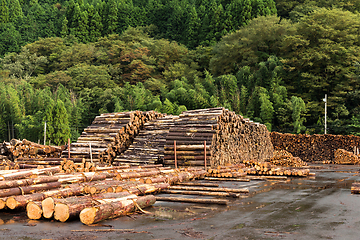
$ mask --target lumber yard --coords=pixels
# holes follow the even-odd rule
[[[265,125],[252,121],[223,108],[213,108],[187,111],[177,116],[167,115],[152,111],[145,112],[137,111],[101,114],[95,118],[92,124],[85,129],[77,141],[64,146],[49,146],[17,139],[1,144],[0,151],[0,209],[9,213],[25,212],[28,219],[34,220],[68,222],[78,221],[89,226],[103,221],[137,213],[148,214],[147,208],[151,208],[156,202],[166,202],[191,203],[203,205],[227,205],[236,204],[236,199],[244,199],[260,192],[238,184],[247,182],[249,186],[266,181],[289,181],[289,179],[315,179],[314,169],[322,168],[319,164],[355,165],[359,163],[358,152],[360,137],[351,136],[282,134],[268,131]],[[351,187],[351,193],[360,193],[360,183],[354,182]],[[231,188],[228,183],[238,183]]]

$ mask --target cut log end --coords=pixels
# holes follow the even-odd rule
[[[40,219],[42,216],[42,211],[41,204],[38,204],[33,202],[29,202],[27,205],[26,209],[27,211],[27,215],[29,219],[35,219],[33,220]]]
[[[68,206],[64,204],[59,203],[55,205],[54,210],[54,218],[59,221],[64,222],[66,222],[69,218],[69,210]]]
[[[11,209],[16,209],[18,207],[19,203],[14,197],[10,197],[8,198],[7,198],[6,202],[6,206]]]
[[[93,208],[87,208],[82,211],[81,211],[80,215],[80,219],[82,223],[88,225],[93,224],[96,217],[97,208],[95,207],[91,207]]]
[[[42,201],[42,205],[43,215],[44,218],[51,218],[53,216],[55,204],[53,198],[46,198],[46,199]]]
[[[6,201],[4,199],[0,199],[0,209],[4,209],[6,206]]]

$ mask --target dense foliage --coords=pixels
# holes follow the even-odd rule
[[[269,130],[298,133],[322,133],[324,117],[324,95],[328,94],[328,133],[339,134],[357,134],[360,127],[360,106],[359,79],[360,41],[358,36],[360,25],[359,4],[355,1],[321,1],[313,2],[301,1],[243,0],[181,1],[177,0],[119,1],[114,0],[86,2],[82,1],[47,2],[8,0],[0,0],[0,52],[3,56],[0,60],[0,139],[25,138],[34,141],[42,140],[46,121],[48,143],[64,144],[69,137],[75,141],[84,127],[88,126],[96,115],[106,112],[134,110],[155,110],[170,114],[177,114],[188,109],[205,108],[223,106],[253,120],[266,124]]]

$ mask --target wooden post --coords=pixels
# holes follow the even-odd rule
[[[68,158],[70,158],[70,138],[68,138]]]
[[[176,142],[174,139],[174,149],[175,163],[175,168],[177,168],[177,161],[176,148]]]
[[[44,129],[44,145],[46,145],[46,122],[45,120]]]
[[[207,155],[206,150],[206,141],[204,141],[204,163],[205,171],[207,170],[206,157],[206,153]]]
[[[91,163],[93,163],[92,154],[91,142],[89,143],[90,153],[90,157]]]

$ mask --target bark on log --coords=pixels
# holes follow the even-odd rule
[[[167,189],[160,191],[163,193],[174,194],[189,195],[193,195],[210,196],[215,196],[228,197],[239,198],[241,195],[238,193],[217,192],[213,192],[197,191],[185,191],[169,190],[165,190]]]
[[[4,189],[0,190],[0,197],[4,197],[18,195],[22,195],[39,191],[47,190],[51,189],[58,188],[62,185],[61,184],[60,182],[49,182],[51,183],[35,184],[37,185],[19,187],[13,188]]]
[[[156,196],[156,200],[159,201],[163,201],[182,202],[196,203],[209,204],[217,204],[224,205],[228,204],[229,201],[225,199],[208,199],[190,198],[171,197],[164,197]]]
[[[119,199],[115,201],[99,200],[102,204],[95,206],[91,208],[87,208],[81,211],[80,218],[81,222],[87,225],[97,223],[104,220],[113,218],[125,215],[136,210],[139,206],[141,209],[153,205],[157,199],[151,195],[146,195],[148,196],[139,197],[135,199]]]
[[[185,186],[171,186],[170,185],[169,190],[179,190],[196,191],[208,191],[221,192],[225,192],[242,193],[249,193],[249,190],[245,188],[243,189],[225,188],[217,188],[203,187]]]

